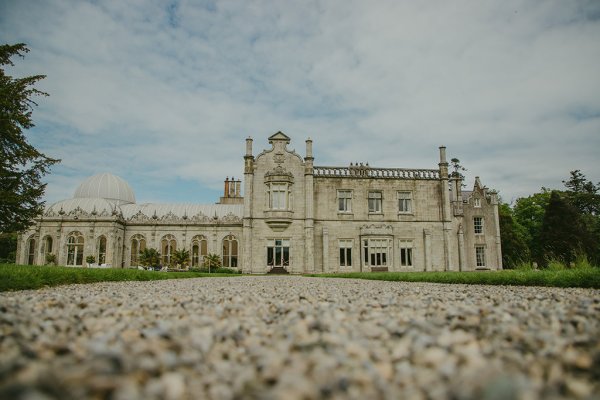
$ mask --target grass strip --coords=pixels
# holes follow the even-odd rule
[[[9,264],[0,264],[0,292],[17,290],[34,289],[69,284],[83,284],[110,281],[142,281],[204,277],[241,276],[238,274],[205,273],[195,272],[173,272],[143,271],[135,269],[93,268],[74,268],[51,266],[28,266]]]
[[[574,269],[558,271],[538,270],[525,271],[517,270],[487,271],[461,272],[381,272],[377,273],[363,272],[324,274],[310,274],[304,276],[318,277],[364,279],[392,281],[423,282],[457,284],[500,285],[523,286],[568,287],[593,288],[600,289],[600,268],[586,268],[584,269]]]

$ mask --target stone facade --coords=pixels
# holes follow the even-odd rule
[[[468,271],[478,269],[502,269],[497,194],[485,188],[477,177],[472,191],[462,191],[462,178],[449,173],[444,146],[440,148],[440,161],[436,169],[375,168],[361,164],[344,167],[323,167],[314,165],[311,139],[307,140],[304,157],[289,149],[290,138],[280,131],[268,138],[272,148],[263,151],[255,157],[252,150],[253,139],[247,138],[244,160],[244,197],[241,196],[241,180],[225,180],[224,195],[216,205],[181,204],[136,204],[131,188],[118,177],[84,183],[75,198],[52,204],[29,230],[20,235],[17,262],[25,264],[43,264],[47,253],[55,254],[59,265],[82,265],[87,255],[94,255],[97,262],[115,267],[133,267],[137,265],[136,255],[142,239],[145,247],[155,248],[163,254],[163,263],[170,263],[168,255],[176,248],[189,249],[194,265],[201,264],[203,255],[210,253],[221,255],[227,266],[239,268],[245,273],[259,274],[277,270],[293,273],[368,271]],[[113,187],[117,180],[121,186],[116,195]],[[100,193],[94,198],[76,197],[80,196]],[[105,187],[108,180],[113,186]]]

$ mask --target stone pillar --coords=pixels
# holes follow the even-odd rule
[[[244,171],[244,203],[243,226],[242,231],[243,247],[242,262],[241,269],[243,273],[259,272],[254,270],[252,259],[252,241],[253,237],[252,232],[253,221],[252,217],[253,197],[254,160],[252,153],[252,138],[248,137],[246,140],[246,153],[244,157],[245,166]]]
[[[327,273],[328,271],[329,273],[329,244],[328,229],[327,227],[323,227],[323,272]]]
[[[495,193],[491,193],[491,203],[493,208],[495,227],[495,242],[497,261],[497,269],[502,271],[503,267],[502,262],[501,238],[499,220],[498,199],[498,195]]]
[[[450,236],[451,228],[450,223],[445,222],[443,230],[444,250],[444,270],[449,271],[453,270],[451,262],[452,258],[452,248],[450,245]]]
[[[309,137],[306,141],[305,174],[305,239],[304,272],[313,273],[314,271],[314,212],[313,208],[314,202],[313,160],[312,154],[312,141]]]
[[[461,224],[458,229],[458,241],[459,263],[459,271],[465,271],[466,269],[465,249],[464,236],[464,232]]]
[[[431,271],[432,269],[431,248],[431,232],[425,228],[424,233],[424,271]]]

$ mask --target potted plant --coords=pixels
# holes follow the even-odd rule
[[[95,256],[91,255],[88,255],[86,258],[87,267],[90,267],[91,265],[91,264],[95,263]]]

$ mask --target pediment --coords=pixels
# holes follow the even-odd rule
[[[274,134],[268,138],[270,144],[273,141],[284,141],[289,144],[291,140],[292,139],[283,133],[284,132],[279,131],[278,132]]]

